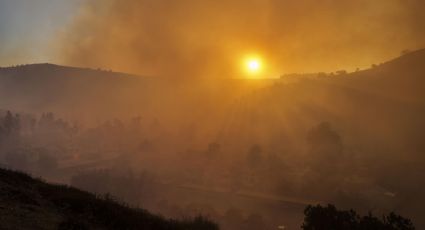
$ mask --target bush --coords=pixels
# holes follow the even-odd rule
[[[394,213],[390,213],[389,215],[384,215],[382,219],[376,217],[371,214],[362,217],[353,210],[343,211],[337,210],[335,206],[329,204],[326,208],[320,205],[314,206],[306,206],[305,212],[305,218],[301,229],[308,230],[413,230],[415,229],[411,221]]]
[[[82,222],[78,219],[74,218],[69,218],[59,224],[58,229],[59,230],[88,230],[89,228]]]

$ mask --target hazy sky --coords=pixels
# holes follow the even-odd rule
[[[44,62],[54,62],[53,57],[53,53],[51,49],[51,43],[55,41],[56,36],[72,18],[77,13],[78,5],[83,0],[0,0],[0,66],[29,63]]]
[[[244,55],[254,53],[261,55],[268,67],[269,74],[296,72],[332,71],[343,69],[353,70],[358,67],[363,68],[398,56],[402,50],[409,49],[413,50],[425,47],[425,17],[421,10],[425,7],[423,0],[231,0],[0,0],[0,65],[41,62],[51,62],[70,65],[107,68],[115,70],[145,74],[228,75],[238,74],[236,66]]]

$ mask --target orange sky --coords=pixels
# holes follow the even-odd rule
[[[424,19],[420,11],[425,6],[422,0],[320,0],[175,0],[96,0],[78,1],[78,6],[72,13],[73,20],[65,22],[45,39],[49,45],[41,52],[34,52],[25,56],[27,49],[18,50],[24,54],[12,61],[23,63],[44,60],[61,64],[102,68],[149,75],[222,76],[237,76],[241,73],[239,64],[242,58],[251,52],[261,55],[267,65],[267,75],[274,75],[293,72],[307,72],[330,71],[345,69],[367,68],[374,63],[379,63],[397,56],[405,49],[417,49],[425,47]],[[28,47],[32,41],[24,40],[19,47]],[[0,57],[0,63],[11,63],[6,57]]]

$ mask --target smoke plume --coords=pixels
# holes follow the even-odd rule
[[[424,3],[419,0],[379,0],[375,1],[361,0],[357,1],[347,0],[240,0],[181,0],[177,1],[163,0],[91,0],[84,4],[75,20],[61,35],[59,52],[63,62],[74,65],[98,67],[150,75],[185,76],[236,76],[240,75],[239,63],[242,56],[254,52],[263,56],[267,63],[268,74],[277,74],[289,72],[331,71],[341,69],[353,70],[358,67],[363,68],[399,55],[402,50],[422,48],[425,44],[424,21],[421,12]]]

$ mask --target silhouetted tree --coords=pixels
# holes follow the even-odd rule
[[[384,221],[383,219],[384,224],[390,227],[390,229],[403,230],[414,230],[415,228],[413,225],[413,224],[410,219],[407,219],[401,216],[396,214],[393,212],[386,216],[384,216]]]
[[[8,136],[19,132],[20,124],[20,119],[18,114],[17,113],[14,117],[10,111],[7,111],[7,112],[4,118],[3,119],[3,128],[4,134]]]
[[[347,71],[345,70],[338,70],[340,71],[336,71],[336,74],[340,76],[346,75],[347,73]]]
[[[375,217],[370,213],[366,216],[361,217],[353,210],[349,210],[343,211],[337,210],[335,206],[331,205],[324,207],[320,205],[314,206],[306,206],[304,213],[305,215],[303,226],[302,224],[302,229],[307,230],[413,230],[415,229],[411,221],[393,213],[391,213],[387,216],[384,215],[382,219]]]
[[[303,226],[302,224],[302,229],[307,230],[331,230],[329,229],[338,230],[345,230],[352,229],[351,227],[356,225],[358,218],[357,214],[353,210],[345,211],[338,211],[334,205],[328,205],[327,207],[323,207],[320,205],[316,206],[307,206],[304,212],[305,216]]]

